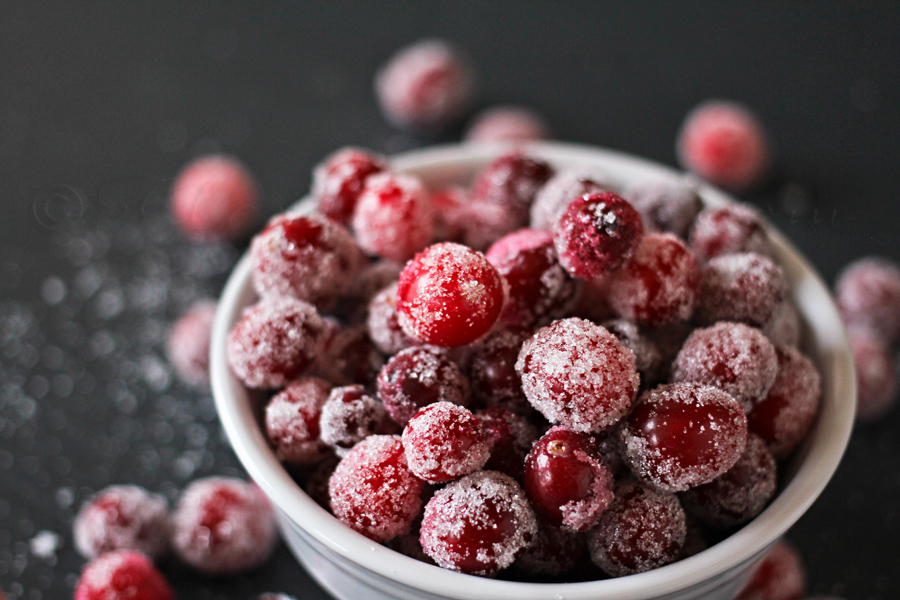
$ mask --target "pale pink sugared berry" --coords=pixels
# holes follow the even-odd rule
[[[750,580],[735,600],[801,600],[805,597],[806,587],[806,575],[802,560],[796,549],[785,541],[781,540],[768,552],[758,564]]]
[[[857,418],[861,421],[873,421],[884,415],[897,403],[897,379],[895,358],[879,337],[866,328],[857,328],[851,327],[848,332],[857,375]]]
[[[75,519],[73,529],[75,546],[81,555],[90,559],[114,550],[132,550],[140,552],[154,560],[164,557],[169,548],[170,523],[167,503],[163,497],[149,492],[141,486],[111,486],[102,490],[82,507]]]
[[[839,274],[835,287],[835,292],[841,313],[846,322],[851,325],[868,327],[874,333],[882,337],[888,346],[900,338],[900,267],[890,260],[879,257],[866,257],[850,264]]]
[[[448,402],[438,402],[425,407],[410,419],[403,431],[402,438],[409,468],[420,478],[431,483],[441,483],[457,479],[483,467],[490,455],[490,444],[480,420],[464,407]]]
[[[571,202],[587,194],[614,190],[615,186],[607,173],[596,168],[586,168],[582,167],[563,170],[551,177],[537,192],[530,210],[530,227],[534,229],[548,230],[552,231],[559,218],[565,211]]]
[[[318,203],[318,210],[325,215],[343,224],[348,224],[355,208],[358,197],[364,186],[366,179],[371,175],[387,170],[389,165],[384,157],[363,149],[348,147],[339,150],[330,155],[314,169],[311,193]]]
[[[483,110],[474,117],[470,123],[464,136],[465,141],[483,143],[518,142],[535,141],[549,138],[549,129],[546,122],[537,112],[524,107],[502,105]]]
[[[743,252],[754,252],[767,256],[771,255],[771,244],[765,229],[764,221],[757,210],[747,204],[733,203],[718,207],[709,207],[700,212],[695,221],[689,236],[690,245],[700,259],[705,260],[724,254]]]
[[[683,183],[654,180],[649,180],[631,188],[623,195],[641,215],[646,230],[673,234],[685,240],[695,218],[702,207],[701,200],[695,190]]]
[[[754,253],[731,253],[712,258],[701,270],[698,296],[699,300],[696,317],[700,323],[708,325],[721,321],[737,321],[759,328],[766,325],[782,302],[787,288],[787,283],[783,270],[767,257]]]
[[[331,390],[331,385],[323,379],[306,376],[293,381],[271,399],[265,409],[264,421],[267,436],[279,460],[296,465],[306,465],[315,463],[327,456],[329,448],[320,438],[320,428],[319,423],[322,410]]]
[[[127,550],[117,550],[100,555],[86,565],[80,577],[74,593],[74,600],[174,600],[174,593],[166,579],[146,556],[138,552]]]
[[[205,387],[209,385],[209,362],[211,330],[216,310],[216,302],[212,300],[202,300],[194,303],[176,322],[168,336],[166,347],[169,360],[181,380],[192,386]]]

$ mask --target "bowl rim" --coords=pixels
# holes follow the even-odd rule
[[[210,360],[212,392],[219,417],[231,445],[245,469],[276,506],[317,541],[349,561],[386,578],[419,590],[443,596],[526,600],[553,597],[580,600],[601,597],[608,600],[654,597],[682,590],[722,574],[761,554],[806,512],[831,479],[847,447],[854,422],[856,399],[856,384],[852,356],[844,327],[829,289],[805,258],[775,229],[766,224],[774,250],[791,283],[790,293],[807,323],[813,355],[823,377],[819,416],[793,464],[793,474],[787,485],[761,514],[724,540],[695,556],[643,573],[617,578],[575,583],[531,583],[489,579],[446,570],[397,553],[348,528],[305,494],[275,457],[256,421],[249,393],[231,373],[227,363],[226,346],[227,334],[243,308],[255,298],[250,281],[251,261],[246,253],[236,265],[221,295],[213,326]],[[523,151],[536,154],[555,165],[597,167],[614,175],[625,172],[642,173],[642,177],[684,181],[685,175],[667,166],[627,154],[593,146],[553,142],[519,144]],[[452,144],[411,151],[391,158],[394,170],[425,172],[440,170],[471,171],[512,148],[507,145]],[[700,181],[690,181],[708,206],[735,201],[730,196]]]

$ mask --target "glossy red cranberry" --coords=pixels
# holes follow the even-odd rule
[[[565,211],[571,202],[585,195],[607,191],[613,191],[615,187],[606,173],[596,168],[572,168],[562,171],[553,176],[538,192],[531,207],[529,226],[534,229],[552,231],[559,218]]]
[[[164,498],[141,487],[140,486],[111,486],[102,490],[82,507],[75,519],[73,530],[75,546],[81,555],[90,559],[114,550],[132,550],[140,552],[154,560],[161,558],[168,551],[170,530],[167,504]]]
[[[474,345],[470,359],[470,377],[473,393],[488,406],[502,407],[520,413],[534,412],[524,395],[519,376],[516,372],[515,365],[521,348],[524,342],[532,336],[530,330],[519,328],[497,330],[485,339]]]
[[[882,337],[886,345],[892,345],[900,336],[900,268],[893,261],[880,257],[867,257],[852,263],[843,269],[836,282],[835,291],[841,314],[847,323],[854,326],[865,326]]]
[[[651,180],[630,188],[624,196],[641,215],[644,226],[649,231],[674,234],[682,239],[686,239],[695,218],[701,209],[702,205],[700,198],[694,189],[683,183]]]
[[[699,303],[697,309],[697,320],[704,324],[712,324],[719,321],[731,321],[742,322],[755,327],[761,327],[767,324],[783,301],[788,286],[782,269],[769,259],[756,253],[733,253],[712,258],[702,269],[699,290]]]
[[[397,308],[400,325],[407,334],[425,343],[446,347],[461,346],[472,342],[488,333],[498,320],[506,299],[505,281],[483,255],[464,246],[452,243],[440,243],[427,248],[406,265],[400,277],[397,293]]]
[[[613,500],[613,475],[601,458],[590,437],[563,427],[553,427],[535,443],[525,461],[523,482],[528,498],[539,515],[552,525],[579,532],[586,531],[595,525],[602,514]]]
[[[482,111],[475,116],[470,123],[464,136],[465,141],[480,143],[520,142],[543,140],[549,137],[549,128],[544,118],[534,111],[528,108],[517,106],[496,106]]]
[[[660,386],[642,395],[617,431],[624,460],[637,477],[663,490],[680,491],[711,481],[734,466],[744,450],[747,434],[747,419],[741,406],[730,396],[718,388],[692,383],[678,383]]]
[[[403,427],[421,409],[436,402],[449,402],[464,406],[469,404],[469,383],[459,367],[443,352],[439,349],[427,346],[418,346],[401,351],[389,360],[382,369],[377,380],[378,395],[393,420]]]
[[[387,159],[364,149],[348,147],[339,150],[327,157],[313,172],[312,195],[317,199],[319,212],[343,224],[348,224],[366,180],[371,175],[388,169]]]
[[[554,231],[554,238],[560,262],[572,275],[585,279],[594,279],[602,277],[626,263],[635,251],[644,232],[640,215],[626,200],[611,192],[603,192],[583,196],[571,202],[556,224]]]
[[[298,465],[315,464],[329,453],[329,447],[321,440],[319,423],[322,407],[326,401],[331,390],[331,386],[327,381],[314,377],[301,377],[291,383],[271,399],[266,407],[264,419],[267,437],[272,445],[279,460]]]
[[[166,343],[167,357],[181,380],[191,386],[205,388],[209,386],[209,365],[210,343],[212,325],[216,310],[216,302],[211,300],[201,300],[194,303],[177,321],[170,332]]]
[[[480,420],[464,407],[448,402],[439,402],[425,407],[410,419],[403,431],[402,438],[410,470],[418,477],[431,483],[441,483],[457,479],[483,467],[490,455],[490,446]]]
[[[507,409],[498,407],[492,407],[475,413],[476,417],[480,419],[485,432],[490,450],[490,456],[483,469],[501,472],[521,482],[525,459],[533,443],[538,437],[538,431],[526,418]]]
[[[362,385],[348,385],[332,389],[322,408],[319,423],[321,441],[332,447],[340,454],[344,454],[357,443],[371,435],[385,432],[385,422],[389,417],[382,403],[377,399],[367,394]]]
[[[535,540],[523,553],[516,562],[516,568],[530,574],[558,576],[573,570],[587,553],[586,537],[582,534],[569,531],[547,524],[539,519],[537,536]]]
[[[799,553],[789,544],[785,540],[781,540],[764,557],[757,567],[750,580],[735,600],[802,600],[806,594],[806,573]]]
[[[126,550],[119,550],[103,554],[86,565],[80,577],[74,593],[74,600],[172,600],[176,597],[166,579],[146,556],[138,552]]]
[[[420,342],[407,335],[400,326],[396,309],[398,284],[394,282],[376,294],[370,303],[368,309],[367,326],[370,338],[379,350],[388,355],[393,355],[406,348],[420,344]]]
[[[724,254],[739,252],[753,252],[765,255],[771,255],[771,245],[764,227],[764,222],[757,210],[747,204],[733,203],[722,206],[706,208],[698,214],[690,234],[690,245],[700,259],[705,260]]]
[[[406,261],[432,241],[434,232],[431,202],[427,190],[417,177],[391,173],[380,173],[370,177],[359,197],[351,223],[359,246],[367,253],[398,262]]]

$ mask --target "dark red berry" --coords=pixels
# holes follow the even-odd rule
[[[520,481],[522,476],[524,461],[533,443],[538,437],[538,431],[526,418],[509,410],[499,407],[493,407],[474,413],[482,422],[490,450],[490,457],[483,467],[487,470],[499,471]]]
[[[345,327],[334,321],[331,334],[324,337],[322,348],[311,370],[336,385],[348,385],[354,383],[369,385],[373,383],[384,362],[384,358],[373,343],[368,334],[368,330],[365,326]]]
[[[702,268],[698,295],[697,320],[703,324],[712,324],[718,321],[731,321],[742,322],[755,327],[761,327],[767,324],[783,301],[787,287],[784,271],[767,257],[753,253],[734,253],[714,257]]]
[[[617,319],[602,322],[602,326],[612,333],[622,344],[633,352],[635,356],[637,370],[641,377],[641,385],[645,388],[654,387],[661,379],[662,355],[656,344],[634,323],[625,319]]]
[[[497,330],[485,339],[474,345],[470,359],[470,376],[473,393],[488,406],[497,406],[519,413],[530,413],[534,410],[525,397],[520,378],[515,369],[515,365],[523,343],[531,337],[531,330],[514,328]]]
[[[545,161],[516,151],[497,158],[482,170],[473,184],[472,199],[476,202],[484,202],[508,207],[520,213],[522,218],[519,228],[527,223],[529,210],[539,189],[553,176],[553,168]]]
[[[382,369],[377,380],[378,395],[393,420],[403,427],[421,409],[436,402],[449,402],[465,406],[469,404],[469,383],[459,367],[443,352],[439,349],[427,346],[418,346],[401,351],[389,360]]]
[[[515,563],[517,568],[531,574],[552,575],[560,575],[575,568],[587,552],[586,540],[584,535],[553,526],[539,520],[538,525],[538,533],[535,540],[523,553]]]
[[[732,203],[717,207],[709,207],[699,213],[690,234],[690,245],[700,259],[705,260],[724,254],[740,252],[753,252],[767,256],[771,254],[771,246],[762,218],[757,210],[746,204]]]
[[[384,157],[359,148],[346,147],[332,154],[316,167],[313,173],[312,195],[318,201],[318,210],[327,216],[343,224],[348,224],[355,208],[358,197],[364,187],[365,181],[369,176],[389,169],[387,161]]]
[[[607,191],[613,191],[615,187],[606,173],[596,168],[570,168],[556,174],[540,189],[536,195],[530,211],[530,227],[534,229],[552,231],[560,217],[574,200],[589,194]]]
[[[694,189],[683,183],[675,183],[664,181],[648,181],[629,189],[625,197],[641,215],[644,226],[649,231],[671,233],[685,240],[695,218],[701,209],[702,205],[700,198]]]
[[[343,455],[357,443],[369,436],[378,433],[384,433],[385,425],[388,415],[382,403],[377,399],[365,393],[365,389],[359,384],[333,388],[322,408],[319,423],[321,440]]]

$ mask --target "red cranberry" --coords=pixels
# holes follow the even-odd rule
[[[886,414],[896,404],[897,388],[896,372],[893,354],[884,344],[880,337],[873,333],[868,328],[850,327],[848,331],[857,377],[857,418],[861,421],[870,421],[875,420]]]
[[[298,465],[314,464],[328,454],[328,447],[320,438],[320,430],[319,423],[321,412],[332,386],[324,380],[314,377],[303,377],[292,382],[269,401],[265,411],[265,425],[268,438],[279,460]]]
[[[559,423],[575,431],[586,433],[599,432],[625,415],[634,400],[639,384],[633,353],[625,347],[607,330],[584,319],[571,318],[561,320],[541,329],[523,344],[515,367],[522,380],[523,390],[530,403],[552,423]]]
[[[181,380],[191,386],[204,388],[209,386],[209,360],[211,331],[216,309],[216,302],[211,300],[196,301],[176,322],[168,336],[166,347],[169,360]]]
[[[620,316],[646,326],[661,326],[690,319],[697,300],[697,287],[699,276],[699,264],[692,251],[679,239],[671,234],[650,234],[641,239],[633,257],[623,267],[608,276],[608,301],[613,310]]]
[[[890,345],[900,338],[900,268],[892,261],[879,257],[866,257],[848,265],[839,275],[835,286],[838,303],[843,317],[851,325],[866,326],[883,337],[886,345]]]
[[[329,492],[329,481],[333,473],[340,461],[340,457],[334,454],[331,454],[317,464],[307,478],[304,490],[311,499],[331,513],[331,502]]]
[[[648,181],[629,189],[625,197],[640,214],[646,230],[667,233],[671,233],[685,240],[695,218],[701,209],[702,203],[697,193],[688,185],[663,181]]]
[[[406,348],[417,345],[421,343],[406,334],[400,326],[396,309],[398,284],[395,282],[382,290],[373,298],[369,305],[367,321],[367,326],[370,338],[379,350],[388,355],[393,355]]]
[[[267,499],[256,485],[235,479],[213,477],[194,481],[184,492],[173,516],[174,533],[172,543],[180,559],[201,572],[211,575],[228,575],[249,570],[261,565],[269,558],[278,540],[273,510]]]
[[[112,486],[104,489],[82,507],[74,522],[74,544],[81,555],[90,559],[114,550],[132,550],[141,552],[155,561],[165,555],[169,548],[169,515],[165,498],[137,486]]]
[[[786,299],[777,305],[771,317],[762,327],[763,332],[776,347],[783,346],[798,347],[802,333],[802,325],[798,311],[790,301]]]
[[[554,576],[563,574],[575,568],[587,551],[586,541],[584,535],[556,527],[539,520],[538,525],[538,532],[535,540],[522,554],[516,561],[516,567],[530,574],[550,575]]]
[[[362,149],[347,147],[332,154],[316,167],[313,173],[312,195],[317,199],[319,212],[343,224],[348,224],[366,180],[371,175],[387,170],[388,166],[387,160],[381,156]]]
[[[505,282],[483,255],[464,246],[452,243],[441,243],[429,247],[408,263],[401,274],[397,292],[397,308],[400,325],[407,334],[425,343],[446,347],[461,346],[472,342],[488,333],[498,320],[506,298]]]
[[[528,329],[514,328],[497,330],[485,339],[474,345],[470,361],[470,376],[473,392],[488,406],[502,407],[518,413],[531,413],[533,409],[524,395],[520,378],[515,369],[515,365],[522,345],[532,335]]]
[[[464,136],[465,141],[481,143],[521,142],[542,140],[549,137],[549,129],[544,119],[536,112],[528,108],[516,106],[497,106],[481,111],[472,119]]]
[[[423,549],[439,566],[456,571],[479,575],[487,575],[508,568],[537,535],[537,520],[520,486],[510,477],[494,471],[478,471],[450,484],[438,491],[426,506],[420,536]]]
[[[615,318],[615,314],[609,303],[609,277],[584,281],[572,315],[597,322],[601,322]]]
[[[378,433],[384,433],[385,422],[388,417],[386,410],[380,401],[365,393],[365,389],[360,385],[349,385],[332,389],[322,408],[319,423],[321,441],[334,448],[340,453],[345,453],[357,443],[369,436]]]
[[[490,455],[490,447],[480,420],[464,407],[448,402],[439,402],[427,406],[410,419],[403,432],[402,438],[410,470],[418,477],[432,483],[441,483],[457,479],[483,467]]]
[[[626,480],[616,485],[614,501],[601,518],[597,527],[589,533],[588,545],[593,562],[607,574],[614,577],[644,572],[672,562],[677,559],[685,541],[686,533],[685,515],[675,495],[651,487],[634,480]]]
[[[437,190],[431,195],[434,223],[434,239],[439,242],[447,241],[460,242],[464,241],[465,231],[469,225],[466,221],[469,217],[467,210],[469,199],[468,191],[460,187],[452,186]]]
[[[384,362],[384,358],[371,341],[366,326],[343,327],[336,323],[330,336],[326,334],[321,352],[317,357],[312,371],[336,385],[347,385],[354,383],[369,384],[373,383]]]
[[[421,494],[424,483],[413,474],[409,469],[400,436],[372,435],[355,445],[337,467],[329,482],[332,512],[341,521],[356,531],[377,542],[383,542],[409,532],[411,526],[422,505]]]
[[[727,189],[744,192],[762,181],[767,174],[771,160],[769,144],[761,125],[754,114],[746,107],[737,103],[718,100],[710,100],[693,109],[687,116],[678,137],[677,149],[680,163],[686,168],[713,183]]]
[[[755,209],[746,204],[734,203],[722,206],[706,208],[698,214],[690,234],[690,245],[701,260],[707,260],[719,255],[740,252],[754,252],[765,255],[771,255],[771,248],[762,217]]]
[[[74,600],[174,600],[174,593],[166,579],[142,553],[126,550],[118,550],[103,554],[86,565],[80,577],[74,593]]]
[[[805,597],[806,587],[806,576],[801,557],[797,551],[785,541],[781,539],[763,558],[756,568],[750,580],[741,592],[736,600],[800,600]]]
[[[393,420],[403,427],[421,409],[436,402],[449,402],[465,406],[469,404],[469,384],[459,367],[443,352],[436,348],[425,346],[418,346],[401,351],[389,360],[382,369],[377,380],[378,395]]]
[[[624,319],[617,319],[603,322],[602,326],[612,333],[622,344],[634,353],[636,361],[636,367],[641,377],[641,383],[643,387],[652,387],[661,380],[660,373],[661,369],[662,355],[655,343],[641,331],[635,323]]]
[[[720,389],[694,383],[678,383],[660,386],[642,395],[618,431],[620,447],[626,463],[639,478],[663,490],[680,491],[711,481],[734,466],[744,449],[747,435],[747,418],[737,401]]]
[[[572,168],[561,172],[555,175],[537,192],[530,211],[530,227],[535,229],[552,231],[556,224],[571,202],[578,198],[590,194],[613,190],[614,186],[606,173],[595,168]]]
[[[538,191],[553,174],[553,169],[546,161],[517,152],[512,152],[496,159],[482,170],[473,184],[472,201],[508,207],[521,215],[521,221],[517,228],[521,228],[527,223],[529,210]]]
[[[574,276],[586,279],[594,279],[604,276],[624,264],[634,253],[643,234],[643,227],[640,216],[628,202],[612,192],[601,192],[580,197],[571,202],[556,224],[554,231],[554,237],[560,262]]]
[[[782,302],[788,285],[783,270],[767,257],[753,253],[736,253],[718,256],[712,259],[703,267],[700,279],[697,320],[704,324],[712,324],[718,321],[737,321],[761,328],[771,319]]]
[[[517,480],[522,478],[524,461],[533,443],[538,437],[537,429],[524,417],[501,407],[494,407],[479,411],[475,415],[481,422],[485,432],[490,450],[490,456],[483,469],[501,472]]]
[[[238,160],[224,156],[211,155],[199,158],[191,163],[178,175],[171,193],[171,209],[181,230],[191,238],[202,240],[216,239],[235,240],[240,238],[255,219],[258,200],[258,191],[252,176]]]
[[[609,469],[601,460],[589,436],[572,431],[564,427],[553,427],[535,443],[525,461],[523,484],[534,509],[549,523],[572,531],[583,532],[594,526],[613,499],[613,476]]]

